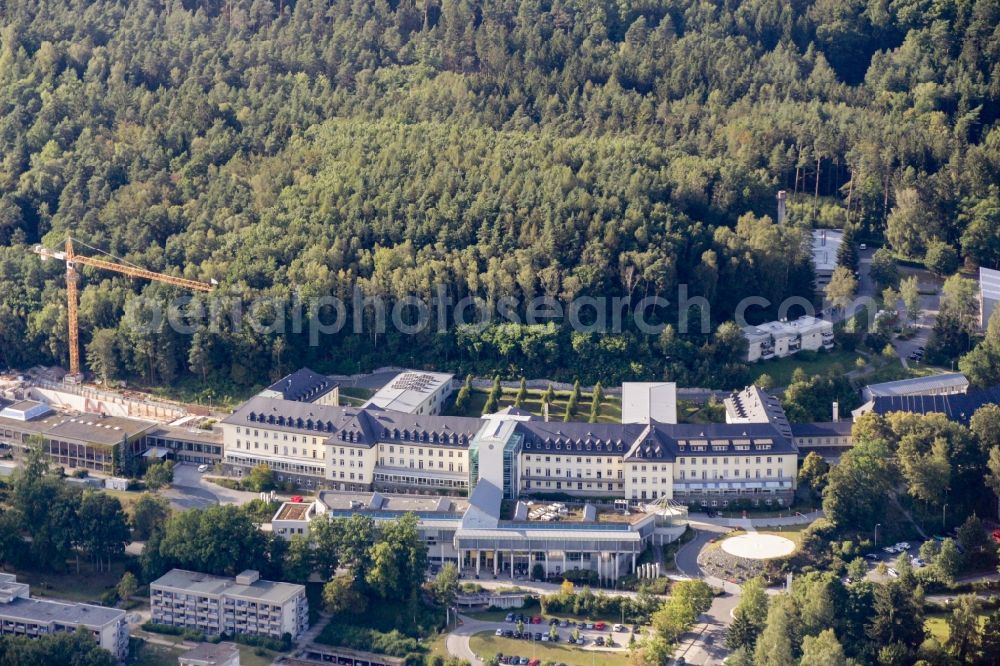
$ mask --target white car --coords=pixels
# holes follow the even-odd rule
[[[898,578],[899,576],[898,572],[893,568],[888,568],[887,572],[889,576],[894,578]]]
[[[209,470],[209,466],[205,464],[203,464],[198,466],[197,471],[201,473],[207,472]]]
[[[883,551],[889,554],[892,554],[896,552],[896,547],[894,546],[885,546],[887,547],[883,547]]]
[[[614,624],[612,628],[614,632],[621,632],[625,630],[622,624]]]
[[[900,550],[901,551],[910,549],[910,544],[907,542],[901,542],[897,544],[896,543],[896,548]]]
[[[499,628],[498,628],[495,633],[495,636],[499,636],[497,637],[503,636],[503,630]]]

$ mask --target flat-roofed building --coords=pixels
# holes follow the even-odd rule
[[[862,398],[866,403],[876,397],[927,395],[945,395],[968,392],[970,384],[968,379],[963,373],[943,373],[864,386],[862,390]]]
[[[622,386],[622,423],[677,423],[677,411],[676,384],[672,382],[624,382]]]
[[[832,229],[814,229],[811,236],[811,252],[815,278],[815,290],[821,293],[830,282],[833,274],[838,265],[838,256],[840,248],[843,242],[844,234],[842,230]]]
[[[243,634],[280,638],[286,633],[297,639],[308,627],[308,603],[304,586],[289,583],[261,580],[257,571],[247,570],[231,579],[178,569],[174,569],[150,584],[151,619],[155,623],[197,630],[211,636]]]
[[[830,350],[834,345],[833,326],[831,322],[811,316],[804,316],[792,321],[776,321],[742,328],[743,334],[748,342],[747,362],[787,357],[802,350],[817,351],[821,349]]]
[[[330,378],[305,367],[303,367],[277,381],[258,394],[263,397],[336,406],[339,402],[339,385]]]
[[[0,574],[0,634],[27,636],[33,638],[64,632],[73,632],[82,628],[92,636],[99,646],[112,654],[116,659],[123,661],[128,654],[128,627],[125,610],[79,603],[68,603],[30,598],[30,587],[26,584],[17,582],[15,574]]]
[[[431,415],[440,413],[452,392],[453,374],[418,371],[407,371],[399,374],[379,390],[365,403],[364,407],[373,407],[410,414]]]
[[[194,426],[167,424],[169,425],[156,425],[145,434],[145,445],[148,451],[153,449],[165,451],[168,458],[182,462],[213,465],[221,462],[223,457],[223,432],[218,426],[207,430]]]
[[[85,469],[109,475],[120,473],[134,464],[145,449],[145,433],[157,425],[152,422],[129,418],[96,414],[66,414],[54,411],[42,402],[22,401],[0,410],[0,444],[10,449],[16,457],[22,455],[27,451],[29,440],[33,437],[40,438],[45,453],[56,463],[67,467]],[[115,469],[116,458],[120,469]]]
[[[994,270],[980,267],[979,277],[980,327],[985,330],[987,327],[991,316],[995,312],[1000,301],[1000,270]]]

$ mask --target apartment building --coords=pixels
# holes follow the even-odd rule
[[[979,296],[980,328],[985,331],[988,326],[990,318],[995,311],[1000,303],[1000,271],[980,267],[979,275]]]
[[[268,636],[278,638],[287,633],[297,639],[308,627],[308,603],[304,586],[281,582],[261,580],[257,571],[247,570],[231,579],[178,569],[174,569],[150,584],[151,619],[155,623],[197,630],[213,636],[242,634]]]
[[[786,320],[770,322],[756,326],[745,326],[742,333],[748,342],[747,362],[787,357],[802,350],[817,351],[821,349],[831,350],[834,345],[833,325],[828,321],[810,316],[804,316],[791,322]]]
[[[968,392],[970,384],[968,379],[963,373],[943,373],[869,385],[862,388],[862,400],[867,402],[877,397],[927,395],[944,395]]]
[[[75,604],[30,598],[30,585],[17,582],[15,574],[0,573],[0,634],[28,636],[32,638],[64,632],[74,632],[82,628],[92,635],[96,642],[121,662],[128,656],[129,637],[125,611],[111,608],[79,603]]]

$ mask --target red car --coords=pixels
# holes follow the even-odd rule
[[[531,619],[531,624],[541,624],[542,618],[539,616],[533,616]]]
[[[998,543],[1000,543],[1000,529],[996,530],[994,530],[991,535],[993,540]]]
[[[594,629],[597,630],[605,630],[606,628],[606,623],[604,622],[596,622],[594,625]]]

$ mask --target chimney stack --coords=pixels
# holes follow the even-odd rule
[[[786,218],[786,205],[787,193],[783,189],[777,192],[777,220],[778,224],[783,224]]]
[[[833,422],[839,422],[839,403],[835,400],[832,404],[832,418]]]
[[[543,414],[544,422],[549,422],[549,404],[546,400],[543,403]]]

